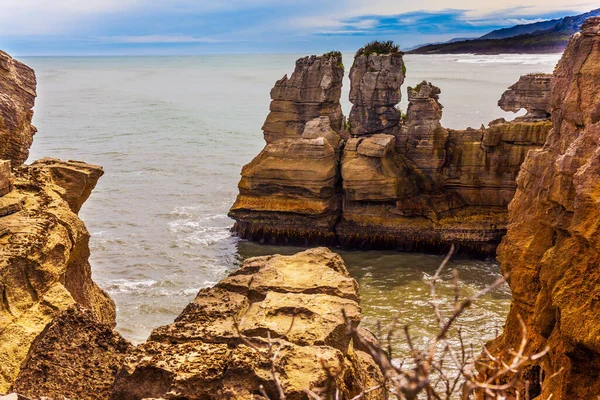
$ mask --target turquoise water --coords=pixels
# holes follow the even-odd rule
[[[295,252],[301,249],[258,245],[230,237],[231,220],[225,215],[236,196],[240,169],[263,148],[261,126],[268,112],[270,90],[276,80],[291,72],[297,55],[275,55],[167,57],[31,58],[22,59],[36,70],[38,78],[38,98],[33,121],[39,129],[31,153],[31,160],[46,156],[82,160],[104,166],[106,173],[80,213],[91,233],[93,278],[109,292],[118,305],[118,330],[136,343],[144,340],[153,328],[171,322],[200,289],[216,283],[248,256]],[[408,86],[426,79],[441,87],[445,126],[453,128],[477,127],[497,117],[513,118],[495,106],[503,91],[526,72],[552,72],[559,55],[454,56],[406,56]],[[374,328],[379,319],[384,324],[398,315],[403,324],[412,325],[416,336],[428,336],[434,329],[424,278],[431,275],[441,260],[437,256],[391,252],[341,252],[350,270],[360,284],[366,324]],[[490,339],[502,327],[509,301],[508,289],[504,286],[483,299],[463,320],[465,339],[477,343]],[[495,280],[500,275],[497,263],[462,259],[451,264],[460,271],[462,293],[471,294]],[[449,270],[439,290],[449,298],[453,295]],[[350,106],[345,99],[344,110],[347,115]],[[350,86],[345,82],[344,100]]]

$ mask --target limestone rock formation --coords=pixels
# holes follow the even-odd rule
[[[491,212],[495,209],[506,217],[506,208],[512,199],[516,189],[516,180],[519,169],[529,151],[533,149],[538,149],[543,145],[552,125],[550,121],[544,120],[535,122],[528,122],[516,121],[508,123],[504,122],[496,122],[487,128],[478,130],[470,129],[461,131],[449,130],[449,138],[446,148],[447,153],[445,163],[441,171],[444,176],[443,183],[445,190],[459,194],[466,205],[476,207],[487,207]]]
[[[448,140],[448,131],[441,126],[442,106],[439,102],[440,89],[428,82],[424,81],[414,88],[408,87],[408,94],[409,104],[405,121],[398,139],[398,150],[412,160],[418,168],[432,180],[438,181],[440,169],[443,165],[446,158],[446,144]]]
[[[294,114],[294,134],[288,134],[284,127],[272,125],[269,131],[265,130],[266,147],[252,162],[243,168],[238,197],[229,214],[236,222],[234,229],[241,237],[265,242],[308,245],[313,244],[340,245],[351,248],[367,248],[438,251],[454,242],[465,252],[492,255],[505,232],[507,219],[507,208],[516,188],[516,176],[528,151],[542,146],[551,127],[549,119],[529,118],[508,123],[503,120],[493,121],[487,129],[447,130],[441,124],[442,106],[439,102],[440,89],[427,81],[408,89],[409,106],[406,117],[400,120],[400,112],[395,107],[400,100],[400,87],[404,78],[402,53],[364,55],[359,51],[350,74],[351,84],[350,100],[354,103],[349,120],[350,132],[335,130],[329,116],[323,115],[307,121]],[[339,98],[321,96],[327,102],[317,106],[327,110],[332,102],[339,104]],[[329,65],[321,56],[313,62]],[[303,71],[306,59],[301,59],[298,64]],[[279,81],[274,92],[283,84]],[[535,102],[529,98],[528,107]],[[307,99],[313,94],[309,89]],[[280,129],[279,135],[272,129]]]
[[[53,399],[61,399],[65,398],[87,400],[109,399],[115,377],[120,368],[126,354],[133,350],[133,346],[114,331],[112,326],[99,321],[91,311],[75,305],[57,315],[36,338],[32,344],[18,376],[12,387],[12,391],[29,398],[49,397]]]
[[[517,347],[521,340],[518,316],[522,317],[527,327],[528,353],[533,354],[549,346],[548,355],[530,365],[530,396],[544,399],[591,399],[600,396],[600,281],[600,207],[600,57],[600,18],[593,18],[585,23],[581,32],[572,38],[555,72],[552,82],[552,112],[553,127],[543,148],[530,152],[519,173],[517,192],[509,207],[510,223],[507,235],[500,246],[498,255],[503,271],[510,274],[509,282],[513,298],[504,333],[489,346],[493,354],[508,358],[511,350]]]
[[[78,162],[62,162],[58,160],[46,159],[28,166],[20,166],[13,171],[12,191],[0,198],[0,249],[0,294],[3,300],[0,304],[0,393],[5,392],[16,377],[31,344],[58,312],[76,304],[89,308],[100,321],[115,325],[115,307],[113,301],[91,280],[91,270],[89,262],[89,234],[76,212],[89,195],[102,173],[102,168]]]
[[[343,73],[342,56],[338,53],[329,53],[319,57],[314,56],[302,58],[297,60],[295,69],[290,78],[285,76],[277,82],[271,92],[271,99],[270,112],[263,126],[265,142],[272,143],[283,138],[297,138],[302,135],[306,123],[322,116],[328,116],[333,130],[339,132],[342,124],[342,114],[340,101]]]
[[[401,113],[395,106],[401,101],[401,87],[404,81],[404,65],[401,53],[395,54],[383,54],[357,55],[350,71],[351,88],[350,93],[350,101],[353,105],[349,117],[350,130],[352,135],[361,135],[381,133],[392,134],[399,128]]]
[[[541,74],[530,74],[523,76],[503,94],[498,104],[504,111],[518,112],[523,108],[527,110],[527,115],[518,119],[522,120],[537,120],[549,118],[551,113],[551,84],[552,74]]]
[[[8,160],[0,160],[0,197],[10,192],[11,188],[11,162]]]
[[[111,398],[132,400],[147,398],[181,399],[247,399],[260,394],[259,387],[263,386],[270,398],[279,398],[267,354],[270,343],[279,350],[273,368],[288,399],[308,399],[304,389],[317,389],[328,378],[322,366],[338,367],[342,361],[346,366],[345,374],[337,378],[341,393],[340,398],[349,399],[359,394],[362,386],[381,379],[379,370],[370,356],[354,348],[346,331],[343,309],[352,324],[358,325],[361,320],[357,282],[349,276],[341,257],[324,248],[317,248],[286,257],[278,255],[247,259],[240,268],[213,288],[203,289],[172,324],[154,330],[147,342],[139,346],[127,359],[117,378]],[[383,395],[376,391],[367,394],[366,399],[379,399]]]
[[[295,71],[290,79],[285,78],[277,82],[272,91],[271,111],[263,127],[267,144],[263,151],[249,164],[244,167],[239,187],[240,193],[230,212],[237,222],[236,229],[244,236],[256,239],[283,240],[293,232],[297,238],[318,238],[321,243],[334,243],[333,228],[341,212],[340,195],[338,188],[340,178],[339,163],[342,141],[340,135],[342,119],[340,100],[343,71],[341,54],[331,53],[318,57],[308,57],[298,60]]]
[[[33,108],[36,96],[36,79],[34,71],[25,65],[13,59],[4,52],[0,51],[0,160],[11,160],[13,168],[20,165],[27,159],[36,129],[31,123],[33,115]]]

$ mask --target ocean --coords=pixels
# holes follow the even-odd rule
[[[219,55],[168,57],[33,57],[21,59],[37,71],[38,91],[34,122],[38,129],[29,160],[45,157],[80,160],[104,166],[105,174],[80,213],[91,234],[91,261],[94,279],[117,302],[117,330],[136,344],[145,340],[153,328],[170,323],[201,288],[214,285],[248,257],[275,253],[292,254],[301,248],[266,246],[233,238],[229,231],[233,222],[226,215],[235,198],[241,168],[260,152],[264,144],[261,127],[268,112],[270,91],[275,81],[293,70],[295,60],[303,55],[282,54],[274,55]],[[444,106],[443,125],[450,128],[478,127],[500,116],[510,120],[516,115],[503,112],[496,104],[504,90],[523,74],[533,72],[552,72],[560,55],[475,56],[471,55],[406,55],[407,77],[403,91],[402,109],[406,110],[406,88],[427,79],[442,89],[440,101]],[[360,284],[365,325],[376,329],[379,320],[384,327],[397,316],[401,324],[409,324],[418,341],[436,330],[424,278],[433,274],[441,260],[440,256],[394,252],[340,252],[352,274]],[[478,345],[501,333],[511,296],[505,285],[487,295],[460,320],[465,341]],[[471,295],[500,277],[498,263],[461,258],[453,261],[450,267],[459,270],[462,294]],[[438,289],[443,296],[453,297],[452,273],[448,269]],[[348,101],[349,81],[345,78],[342,107],[348,116],[350,105]],[[351,66],[352,54],[344,54],[347,69]]]

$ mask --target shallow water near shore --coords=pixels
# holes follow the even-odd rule
[[[33,123],[40,129],[34,140],[30,160],[46,156],[80,160],[104,166],[105,175],[80,213],[91,234],[93,279],[111,295],[118,307],[118,330],[134,343],[144,341],[153,328],[172,322],[199,289],[216,284],[247,257],[275,253],[292,254],[301,248],[258,245],[233,238],[228,231],[233,222],[225,215],[236,197],[240,168],[258,154],[264,145],[261,126],[268,112],[270,90],[276,80],[292,72],[297,55],[239,55],[172,57],[22,58],[38,75],[38,99]],[[405,56],[408,74],[403,91],[425,79],[442,88],[441,103],[445,106],[443,124],[451,128],[477,127],[499,117],[514,118],[495,106],[503,91],[525,72],[551,72],[560,55],[452,56]],[[425,337],[435,331],[427,288],[422,280],[433,274],[441,261],[439,256],[390,252],[340,252],[352,274],[360,284],[365,323],[376,330],[378,320],[385,324],[398,316],[402,324],[411,325],[414,336]],[[505,285],[484,298],[461,319],[465,341],[477,344],[490,339],[501,331],[510,300],[510,292]],[[471,295],[499,277],[498,263],[459,258],[449,266],[460,271],[460,287],[463,295]],[[444,274],[439,291],[450,299],[453,293],[450,269]],[[350,110],[347,100],[349,81],[344,82],[343,106],[346,116]],[[352,55],[343,55],[348,70]]]

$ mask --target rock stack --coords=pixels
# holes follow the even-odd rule
[[[271,99],[270,112],[263,126],[264,138],[267,143],[272,143],[280,139],[290,138],[296,139],[302,136],[306,123],[316,118],[323,117],[329,117],[330,124],[332,129],[338,132],[342,129],[342,112],[340,102],[343,74],[341,54],[333,52],[319,57],[314,56],[301,58],[297,60],[295,69],[290,78],[285,76],[277,82],[271,91]]]
[[[266,238],[270,241],[285,241],[295,236],[309,238],[327,244],[335,243],[333,228],[341,212],[341,197],[339,191],[340,174],[339,163],[342,141],[340,135],[342,117],[340,102],[343,68],[340,54],[332,53],[317,57],[308,57],[298,60],[291,79],[284,78],[277,82],[271,93],[271,111],[263,127],[266,147],[252,162],[244,167],[239,187],[240,193],[230,212],[237,221],[236,228],[243,236],[259,240]]]
[[[446,144],[448,140],[448,131],[441,126],[442,106],[439,102],[440,89],[428,82],[424,81],[414,88],[408,87],[408,96],[409,104],[405,120],[397,140],[398,151],[411,159],[419,170],[423,172],[432,181],[439,183],[440,171],[446,159]]]
[[[459,131],[445,129],[441,124],[442,106],[439,102],[440,89],[427,81],[408,89],[409,106],[404,119],[397,107],[404,76],[402,53],[386,43],[375,54],[370,44],[357,53],[350,74],[351,83],[350,98],[353,105],[346,127],[338,130],[339,110],[339,90],[320,91],[317,103],[312,89],[293,91],[295,104],[311,103],[313,109],[321,109],[321,115],[312,120],[291,112],[283,125],[269,122],[282,119],[277,105],[290,82],[285,78],[277,83],[272,92],[273,102],[264,128],[267,145],[257,158],[243,168],[238,197],[229,214],[236,222],[234,229],[241,237],[270,243],[342,245],[349,248],[442,251],[452,242],[459,244],[463,252],[492,255],[506,230],[507,208],[516,188],[516,176],[528,151],[542,146],[551,127],[547,114],[549,90],[544,77],[524,78],[507,92],[513,93],[518,88],[518,100],[513,101],[511,111],[526,107],[530,116],[514,122],[493,121],[488,128]],[[310,81],[328,82],[325,86],[339,88],[342,78],[341,55],[330,55],[299,59],[291,82],[306,82],[296,77],[311,76]],[[313,88],[313,84],[295,83],[294,88]],[[306,72],[309,64],[320,76]],[[337,79],[333,85],[331,75]]]
[[[401,101],[401,87],[404,81],[404,64],[401,52],[392,52],[385,54],[364,54],[364,49],[356,55],[350,73],[351,86],[350,91],[350,101],[353,105],[349,117],[350,131],[353,136],[358,136],[374,134],[393,134],[399,125],[402,113],[395,107]]]

